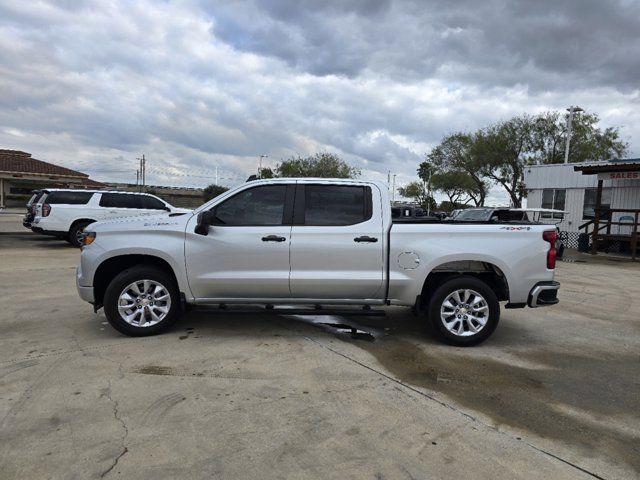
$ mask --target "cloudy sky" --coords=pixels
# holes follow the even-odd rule
[[[603,126],[616,126],[631,145],[630,156],[640,156],[640,0],[544,0],[530,1],[364,0],[148,1],[62,0],[57,2],[0,0],[0,147],[30,151],[34,157],[82,170],[99,180],[135,181],[136,160],[143,152],[148,160],[148,184],[202,186],[213,182],[217,166],[220,183],[234,186],[255,171],[259,155],[267,155],[266,165],[275,165],[280,159],[323,151],[336,152],[361,169],[363,178],[386,180],[388,170],[397,174],[398,185],[411,181],[423,156],[448,132],[475,129],[510,116],[578,105],[601,116]],[[503,201],[497,189],[491,200]]]

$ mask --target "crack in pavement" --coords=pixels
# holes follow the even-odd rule
[[[103,478],[111,472],[118,464],[118,463],[123,456],[128,453],[128,447],[126,446],[126,442],[129,432],[126,422],[120,417],[118,409],[119,403],[111,395],[111,381],[109,381],[109,386],[103,391],[102,396],[106,397],[113,405],[113,413],[114,419],[118,421],[122,426],[123,430],[123,434],[121,438],[122,450],[120,454],[115,457],[110,467],[100,474],[100,478]]]

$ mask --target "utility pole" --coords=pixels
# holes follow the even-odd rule
[[[139,178],[138,187],[138,191],[141,192],[142,190],[142,158],[138,158],[139,162],[138,176]]]
[[[146,161],[144,153],[141,158],[137,158],[138,161],[139,159],[139,170],[137,173],[137,184],[139,187],[139,192],[143,192],[142,191],[146,184],[145,185],[146,177]]]
[[[388,188],[390,188],[391,180],[391,172],[389,169],[387,177],[387,182]]]
[[[219,182],[218,177],[219,179],[218,174],[218,167],[216,164],[215,171],[215,184],[218,185],[218,180]]]
[[[134,185],[138,186],[139,184],[139,173],[140,173],[138,169],[136,171],[136,184]]]
[[[396,174],[393,174],[392,187],[392,202],[396,201],[395,200],[395,188]]]
[[[431,185],[432,169],[430,166],[429,171],[428,181],[427,188],[427,216],[430,216],[430,209],[431,189]]]
[[[577,106],[570,106],[567,110],[569,113],[567,124],[567,136],[565,146],[565,150],[564,163],[566,164],[568,163],[569,155],[570,143],[572,135],[572,120],[574,112],[581,112],[584,110]]]
[[[268,157],[268,155],[260,155],[259,159],[258,172],[257,178],[260,179],[262,178],[262,159]]]

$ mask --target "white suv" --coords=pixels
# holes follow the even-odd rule
[[[175,213],[185,213],[191,210],[177,208],[151,194],[130,192],[89,190],[53,189],[46,189],[38,201],[35,211],[35,217],[30,226],[34,232],[57,237],[66,240],[74,246],[80,246],[83,232],[86,226],[97,221],[132,216],[156,214],[164,212]]]

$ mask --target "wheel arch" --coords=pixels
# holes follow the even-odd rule
[[[141,265],[155,267],[169,274],[172,278],[176,287],[179,291],[179,284],[175,272],[169,263],[165,260],[157,256],[142,254],[125,254],[108,258],[101,263],[97,268],[93,278],[94,298],[96,309],[103,305],[105,292],[110,282],[121,272],[132,267]]]
[[[464,260],[462,261],[451,261],[440,264],[431,270],[425,279],[420,294],[420,296],[416,303],[416,307],[422,310],[427,309],[430,300],[433,293],[441,284],[450,279],[462,276],[471,276],[477,278],[487,284],[495,293],[499,301],[509,301],[509,283],[507,277],[501,268],[491,262],[475,260]]]
[[[81,218],[73,221],[68,229],[70,234],[71,231],[74,227],[76,225],[79,223],[88,223],[88,224],[96,222],[97,220],[89,218]]]

